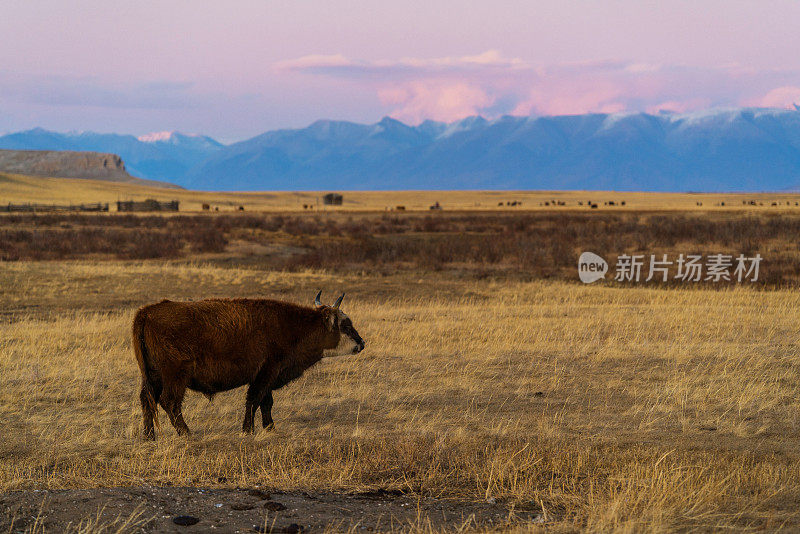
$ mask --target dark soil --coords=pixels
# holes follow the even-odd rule
[[[467,523],[475,527],[508,527],[510,515],[514,517],[513,521],[539,521],[536,511],[513,511],[504,503],[463,502],[406,495],[398,491],[382,489],[350,494],[332,493],[284,492],[259,488],[215,489],[176,487],[135,487],[121,488],[17,491],[0,494],[0,532],[23,532],[34,528],[38,532],[69,532],[92,520],[95,530],[114,532],[136,512],[140,513],[123,532],[302,532],[346,531],[354,527],[356,531],[371,532],[408,528],[414,525],[424,526],[429,523],[434,529],[458,529]]]

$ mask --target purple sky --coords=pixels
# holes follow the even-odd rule
[[[413,124],[425,119],[453,120],[476,113],[485,116],[627,111],[690,110],[721,106],[757,105],[787,107],[800,100],[800,2],[793,0],[664,1],[612,0],[466,2],[426,0],[401,2],[308,0],[203,2],[199,1],[121,1],[4,0],[0,12],[0,133],[39,126],[51,129],[111,131],[139,134],[161,130],[205,133],[231,142],[271,129],[303,126],[320,118],[373,122],[387,114]]]

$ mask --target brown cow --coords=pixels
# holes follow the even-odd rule
[[[262,299],[212,299],[195,302],[174,302],[166,300],[140,309],[133,320],[133,346],[142,377],[140,397],[143,412],[145,437],[155,439],[154,423],[157,419],[157,403],[161,404],[179,435],[190,433],[180,411],[186,388],[201,392],[210,398],[216,393],[248,384],[243,430],[251,434],[254,430],[254,417],[257,409],[261,407],[263,427],[272,428],[272,391],[301,376],[303,372],[324,357],[360,353],[365,345],[349,318],[339,308],[344,294],[331,306],[321,305],[319,292],[315,299],[315,307],[306,307],[285,302]]]

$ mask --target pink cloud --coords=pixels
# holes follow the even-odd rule
[[[481,88],[472,86],[466,83],[439,83],[409,82],[401,86],[381,89],[378,93],[381,102],[395,107],[389,114],[396,119],[414,123],[419,123],[426,119],[430,119],[448,122],[457,120],[464,117],[479,114],[481,110],[491,105],[494,99],[485,93]]]
[[[531,91],[527,99],[520,101],[510,114],[517,115],[529,115],[533,114],[548,115],[571,115],[594,112],[599,113],[614,113],[624,111],[626,106],[620,99],[623,95],[622,89],[609,83],[586,84],[582,82],[566,88],[561,84],[552,84],[544,83]]]
[[[656,112],[661,111],[684,112],[716,106],[749,106],[789,107],[800,100],[800,71],[784,70],[758,70],[734,64],[706,68],[635,61],[601,61],[544,65],[533,65],[518,58],[510,58],[493,49],[476,55],[372,60],[357,60],[338,55],[306,56],[275,65],[286,74],[332,77],[374,92],[388,114],[403,120],[416,122],[426,119],[450,121],[477,114],[494,117],[504,114],[525,115],[533,114],[552,115],[638,111]]]
[[[783,86],[772,90],[769,92],[760,100],[759,105],[766,107],[783,108],[793,109],[794,105],[796,104],[800,105],[800,87],[792,86]]]

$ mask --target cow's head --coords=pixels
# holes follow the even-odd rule
[[[359,353],[364,349],[365,345],[364,341],[355,329],[350,319],[340,308],[344,293],[338,298],[333,306],[327,306],[321,303],[320,299],[321,295],[321,290],[315,298],[314,304],[323,314],[325,324],[329,334],[327,338],[328,343],[323,352],[323,357],[338,356]]]

